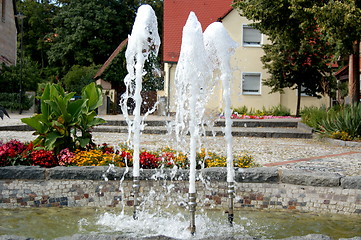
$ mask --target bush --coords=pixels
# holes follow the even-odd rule
[[[301,118],[302,122],[313,128],[318,131],[321,130],[320,126],[321,126],[323,119],[324,121],[327,117],[327,110],[325,106],[319,107],[320,108],[316,107],[312,106],[313,107],[305,107],[301,112]]]
[[[1,106],[11,111],[20,109],[20,101],[19,93],[0,93],[0,106]],[[21,106],[22,110],[28,110],[32,107],[34,98],[32,96],[24,95],[22,97],[22,102]]]
[[[77,96],[78,95],[81,95],[82,91],[83,88],[87,85],[93,82],[94,80],[93,78],[100,66],[93,65],[88,67],[76,65],[75,64],[63,78],[62,81],[63,81],[65,90],[69,92],[75,92]]]
[[[101,90],[93,82],[82,89],[82,98],[74,101],[70,100],[75,94],[74,92],[70,93],[65,93],[64,89],[58,85],[52,84],[47,84],[40,99],[41,103],[41,113],[28,118],[20,119],[26,124],[35,129],[35,135],[39,135],[34,142],[34,145],[38,145],[46,150],[51,150],[55,152],[55,154],[59,154],[61,150],[68,148],[72,151],[78,148],[84,148],[88,145],[94,145],[92,140],[91,129],[95,126],[106,122],[100,118],[96,118],[96,109],[102,105],[102,97]]]
[[[275,106],[270,109],[270,113],[272,113],[269,115],[278,116],[290,116],[290,110],[287,108],[281,105],[276,105],[278,106]]]
[[[281,105],[276,105],[278,106],[269,107],[271,108],[267,109],[264,107],[260,110],[248,109],[247,106],[243,106],[238,108],[234,108],[233,111],[234,114],[240,115],[244,115],[263,116],[290,116],[290,110],[287,108]]]
[[[360,138],[361,134],[361,104],[355,104],[351,105],[342,106],[339,110],[334,112],[330,112],[327,116],[328,117],[321,122],[321,130],[325,132],[327,135],[335,137],[339,136],[345,140],[351,140],[356,138]]]

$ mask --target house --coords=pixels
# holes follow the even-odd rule
[[[337,104],[350,104],[351,102],[350,96],[348,94],[350,90],[349,87],[349,68],[350,70],[349,64],[347,64],[341,68],[336,72],[334,74],[337,80],[337,84],[338,86],[336,94],[336,98]],[[361,92],[361,79],[360,82],[360,86],[359,84],[360,90],[360,94]],[[359,66],[361,66],[361,60],[360,58],[359,61]],[[361,72],[361,67],[360,68],[360,74]],[[360,75],[360,80],[361,78],[361,73]],[[361,102],[361,98],[360,96],[360,100]]]
[[[15,0],[0,0],[0,7],[1,11],[0,20],[0,67],[2,63],[9,65],[16,65],[17,41],[17,27],[15,17],[15,13],[16,9],[15,4]]]
[[[262,79],[266,79],[270,76],[264,68],[260,59],[263,55],[262,44],[269,43],[267,37],[249,25],[252,22],[244,17],[240,16],[239,12],[231,7],[232,0],[199,0],[195,1],[189,0],[176,1],[172,0],[164,0],[163,52],[164,70],[164,90],[158,92],[158,99],[162,98],[166,100],[166,109],[170,112],[175,112],[176,107],[175,102],[175,96],[176,92],[174,78],[180,51],[182,35],[182,31],[191,10],[195,13],[202,26],[203,30],[211,23],[217,21],[221,21],[229,34],[239,45],[231,62],[234,70],[231,82],[232,95],[231,98],[233,108],[245,106],[249,109],[259,110],[264,107],[267,109],[278,105],[282,105],[290,109],[292,114],[295,114],[297,101],[297,94],[296,90],[284,89],[284,93],[274,93],[270,94],[270,88],[262,84]],[[222,89],[220,84],[215,90],[207,107],[211,111],[220,111],[222,108]],[[301,96],[301,108],[305,106],[313,106],[330,105],[330,99],[326,97],[319,99],[309,96]]]

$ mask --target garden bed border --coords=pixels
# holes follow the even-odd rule
[[[0,168],[0,208],[25,207],[54,207],[58,206],[77,207],[117,207],[124,203],[128,206],[133,206],[132,185],[132,169],[114,167],[114,172],[107,167],[95,167],[91,166],[79,167],[65,167],[43,168],[36,166],[10,166]],[[361,176],[344,176],[334,173],[318,173],[283,170],[273,167],[260,167],[247,169],[236,169],[235,173],[236,189],[235,208],[293,210],[312,212],[334,213],[361,216]],[[172,193],[159,200],[159,196],[154,196],[158,204],[165,205],[174,200],[174,193],[179,199],[176,204],[181,207],[187,205],[188,179],[189,170],[155,169],[143,169],[140,174],[141,186],[141,194],[146,196],[152,188],[156,192],[169,192],[169,186],[172,185]],[[226,177],[227,173],[226,168],[215,167],[197,170],[197,198],[199,207],[216,207],[226,209],[228,201]],[[119,180],[124,177],[122,188],[119,187]]]

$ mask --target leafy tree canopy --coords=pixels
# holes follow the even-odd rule
[[[33,61],[28,57],[23,60],[23,66],[20,72],[21,65],[19,64],[15,66],[7,66],[3,64],[1,67],[0,82],[1,88],[1,92],[14,93],[19,93],[20,89],[20,77],[21,79],[20,73],[22,70],[22,91],[36,91],[37,87],[37,83],[41,82],[42,80],[40,76],[40,72],[36,62]]]
[[[93,77],[100,66],[98,65],[94,65],[87,67],[76,65],[74,65],[63,78],[62,80],[65,90],[70,92],[74,92],[79,96],[80,96],[82,89],[87,85],[94,81]]]
[[[263,47],[266,55],[261,59],[270,74],[270,78],[263,80],[265,84],[271,87],[273,93],[277,91],[282,92],[284,88],[298,88],[299,96],[296,113],[299,114],[301,90],[309,95],[316,96],[329,92],[330,87],[333,79],[330,74],[331,70],[331,56],[333,52],[333,45],[329,44],[322,35],[312,12],[306,10],[314,6],[314,1],[310,0],[249,0],[247,1],[236,1],[234,5],[240,10],[240,14],[255,22],[253,26],[258,29],[270,39],[273,44],[265,44]]]

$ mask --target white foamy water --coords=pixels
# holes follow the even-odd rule
[[[210,237],[229,237],[234,236],[235,233],[241,233],[245,234],[245,230],[243,226],[239,224],[235,225],[232,229],[226,221],[208,216],[204,213],[196,215],[197,231],[193,237],[188,230],[189,225],[188,216],[180,212],[175,213],[171,212],[157,212],[153,213],[147,212],[139,212],[139,219],[135,221],[131,215],[107,213],[101,215],[98,220],[97,224],[107,228],[111,232],[120,232],[125,235],[131,237],[146,237],[162,235],[178,239],[196,239]]]
[[[232,71],[231,67],[230,60],[235,51],[235,49],[238,45],[229,35],[221,22],[214,22],[208,26],[204,33],[205,48],[211,61],[213,69],[214,77],[219,79],[222,81],[223,87],[224,115],[225,113],[225,138],[227,146],[227,182],[234,182],[233,154],[232,120],[231,117],[232,112],[231,107],[231,83]]]
[[[142,97],[141,98],[142,82],[143,75],[147,72],[144,72],[144,67],[145,61],[152,55],[157,56],[160,44],[160,38],[158,32],[158,28],[157,19],[153,9],[148,5],[143,5],[138,8],[137,14],[131,34],[128,37],[128,46],[125,54],[126,58],[128,74],[124,80],[126,87],[126,92],[122,95],[121,106],[123,114],[129,126],[129,132],[128,141],[132,140],[134,152],[133,157],[133,176],[138,177],[140,165],[139,163],[140,143],[140,137],[143,126],[142,120],[140,115],[141,111]],[[128,106],[127,106],[129,99],[133,99],[135,103],[134,115],[134,119],[130,120],[128,113]]]
[[[191,12],[183,29],[182,42],[180,56],[177,66],[175,75],[176,89],[177,89],[176,96],[177,109],[176,116],[176,133],[178,142],[182,143],[182,134],[190,133],[189,160],[190,162],[189,193],[195,193],[196,152],[200,145],[200,127],[205,109],[205,104],[208,98],[209,92],[206,91],[208,80],[211,79],[211,74],[210,63],[205,50],[203,39],[202,27],[195,14]]]

